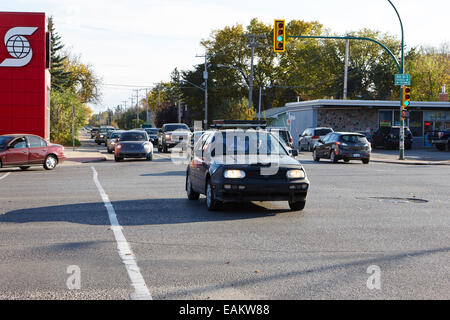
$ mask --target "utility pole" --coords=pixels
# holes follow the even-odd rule
[[[349,39],[346,39],[345,56],[344,76],[344,84],[343,95],[343,99],[346,100],[347,98],[348,88],[347,90],[348,73],[348,69],[349,51]]]
[[[149,110],[148,95],[148,88],[145,89],[146,93],[146,105],[147,109],[146,118],[146,123],[149,124],[150,124]]]
[[[245,37],[250,38],[250,43],[249,45],[251,49],[251,57],[249,83],[249,99],[248,97],[249,103],[249,109],[253,107],[252,95],[253,91],[253,86],[254,68],[253,63],[254,65],[254,51],[255,47],[259,47],[258,42],[257,43],[256,38],[266,38],[266,36],[264,35],[250,34],[246,35],[242,35]]]
[[[208,79],[207,60],[209,55],[210,54],[206,53],[203,55],[196,55],[196,57],[204,57],[205,61],[204,62],[204,70],[203,74],[204,84],[204,90],[205,96],[204,101],[205,99],[204,121],[204,129],[206,130],[208,126]]]
[[[259,99],[258,114],[258,120],[261,120],[261,106],[262,92],[262,88],[263,87],[259,86]]]
[[[139,89],[136,89],[136,104],[137,112],[136,110],[137,121],[136,126],[140,125],[139,124]]]
[[[178,86],[178,123],[181,123],[181,115],[180,98],[180,75],[178,71],[178,78],[177,76]]]

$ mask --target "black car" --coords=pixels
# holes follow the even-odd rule
[[[106,145],[106,139],[109,132],[115,130],[114,128],[106,127],[101,127],[97,132],[95,138],[95,142],[99,145],[103,144],[102,143]]]
[[[91,136],[91,139],[95,138],[96,135],[99,129],[98,127],[94,127],[96,128],[92,128],[90,132]]]
[[[153,159],[153,144],[149,142],[148,134],[144,131],[132,130],[124,132],[120,136],[119,141],[115,147],[115,161],[117,162],[122,160],[125,158],[145,158],[150,161],[154,160]]]
[[[313,158],[317,163],[322,158],[330,159],[333,163],[337,163],[341,159],[348,163],[351,160],[359,160],[366,164],[370,163],[371,146],[364,135],[360,133],[344,132],[333,132],[328,134],[315,145],[313,151]]]
[[[158,143],[158,134],[160,130],[159,128],[144,128],[144,129],[147,133],[149,136],[149,140],[155,147]]]
[[[387,149],[390,148],[398,148],[399,146],[400,126],[394,126],[390,127],[382,127],[376,131],[372,136],[371,142],[373,147],[383,147]],[[413,140],[412,138],[412,134],[409,128],[405,126],[404,135],[404,146],[407,150],[411,149]]]
[[[205,131],[195,146],[193,155],[186,172],[186,192],[189,200],[198,200],[201,193],[206,195],[206,202],[208,210],[217,210],[225,201],[288,201],[291,210],[302,210],[305,206],[309,183],[304,169],[300,162],[291,156],[280,141],[270,133],[264,130],[252,130],[229,129],[225,130]]]

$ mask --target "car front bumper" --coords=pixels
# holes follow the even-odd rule
[[[267,179],[245,179],[224,179],[216,184],[212,180],[215,191],[215,195],[218,200],[223,201],[283,201],[287,200],[295,202],[298,201],[305,201],[309,187],[309,183],[308,179],[301,179],[289,181],[278,179],[264,181]]]
[[[129,152],[125,151],[125,152],[120,151],[115,153],[116,157],[127,158],[145,158],[147,157],[149,153],[145,152],[135,152],[137,151]]]

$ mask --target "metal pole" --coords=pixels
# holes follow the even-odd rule
[[[148,95],[148,88],[146,88],[146,102],[147,110],[146,119],[147,117],[146,122],[148,124],[150,124],[149,111]]]
[[[259,99],[258,114],[258,120],[261,120],[261,106],[262,92],[262,88],[263,87],[259,86]]]
[[[75,151],[75,107],[73,104],[72,109],[72,130],[73,146],[73,151]]]
[[[205,131],[208,127],[208,80],[207,61],[207,53],[205,53],[205,68],[204,73],[205,91],[205,113],[204,118],[205,116],[204,125]]]
[[[178,79],[177,77],[178,85],[178,123],[181,123],[181,117],[180,100],[180,75],[178,72]]]
[[[253,76],[254,70],[253,66],[254,58],[255,37],[252,37],[251,40],[251,67],[249,81],[249,109],[252,108],[253,105],[252,100],[253,82]]]
[[[346,100],[347,98],[348,88],[347,90],[348,72],[348,68],[349,50],[349,39],[346,39],[345,56],[344,76],[344,84],[343,95],[343,99]]]
[[[136,99],[137,97],[136,106],[137,120],[136,127],[140,126],[139,125],[139,89],[137,89],[136,92]]]

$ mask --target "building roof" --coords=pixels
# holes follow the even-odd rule
[[[292,112],[310,109],[312,108],[335,107],[357,107],[380,108],[392,108],[399,107],[400,101],[391,100],[345,100],[323,99],[319,99],[315,100],[287,103],[284,107],[272,108],[265,111],[266,117],[270,118],[286,112]],[[420,108],[436,108],[450,110],[450,102],[422,101],[412,101],[409,108],[415,109]]]

